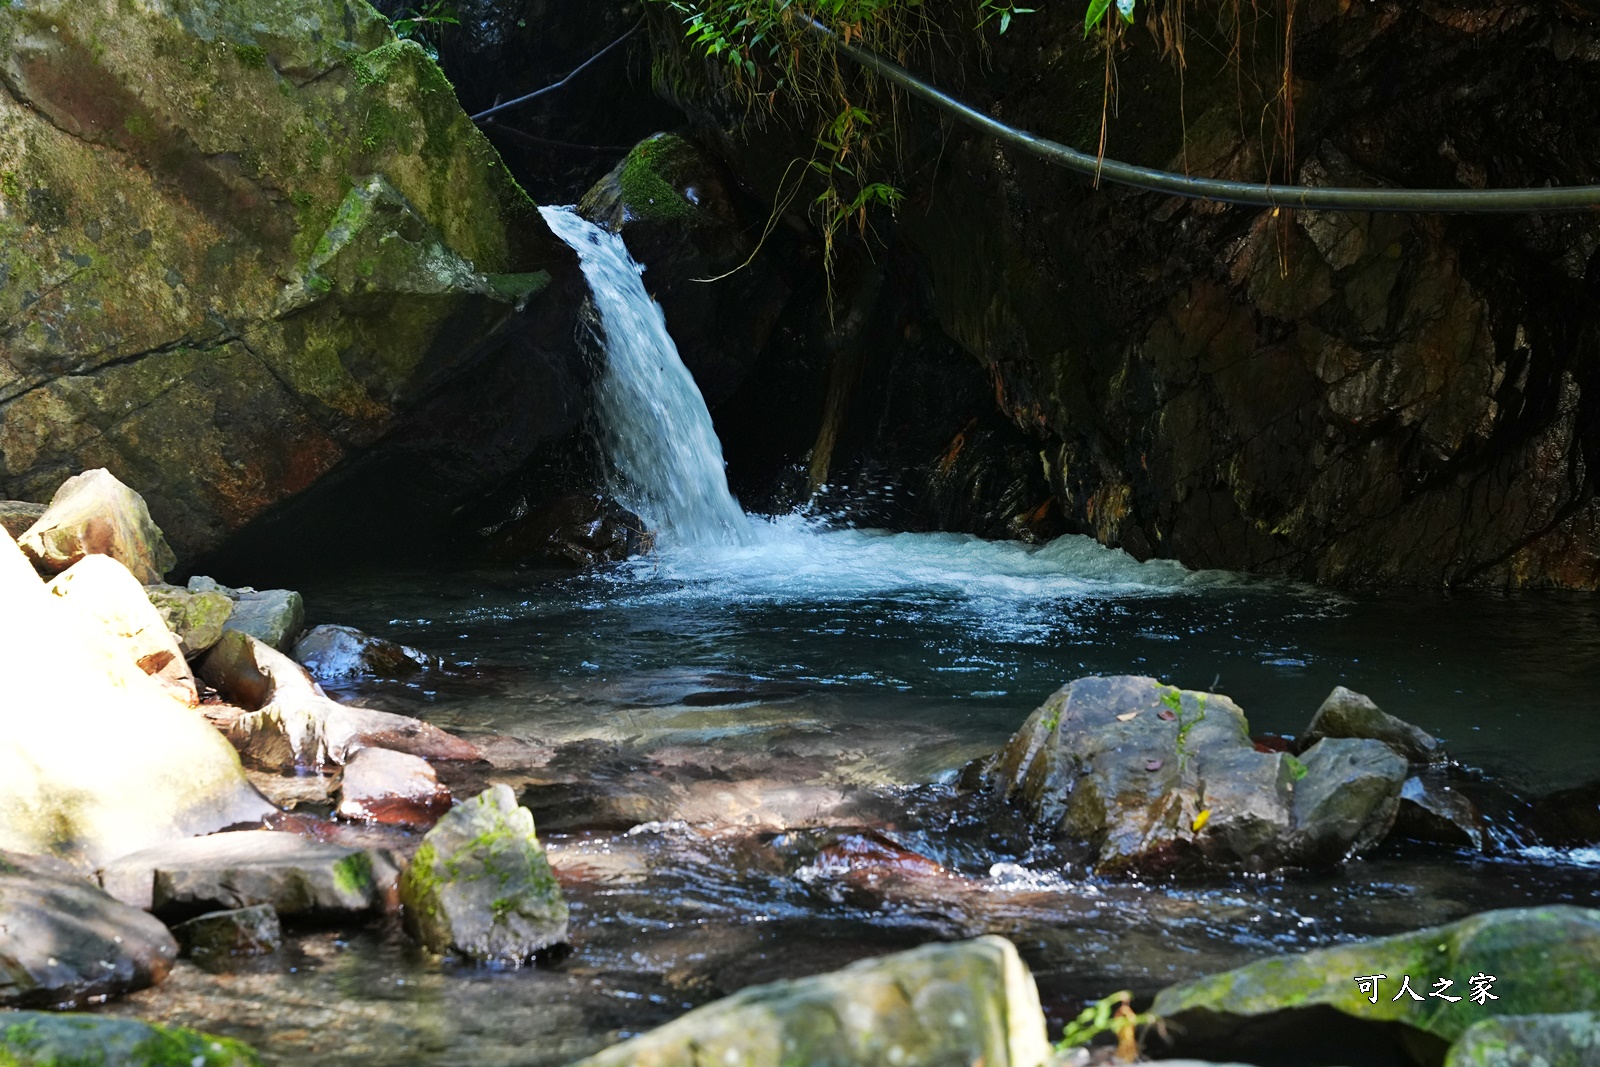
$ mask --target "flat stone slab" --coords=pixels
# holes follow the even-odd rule
[[[13,863],[0,854],[0,1005],[60,1008],[81,1005],[155,984],[166,977],[179,947],[162,923],[145,913],[116,900],[86,879],[27,871],[32,864]],[[11,1065],[0,1042],[0,1064]]]
[[[179,1027],[168,1027],[136,1020],[95,1015],[34,1012],[17,1012],[0,1015],[0,1062],[9,1067],[213,1067],[257,1067],[259,1061],[253,1050],[239,1042]]]
[[[174,842],[122,857],[103,868],[100,879],[107,892],[130,905],[176,917],[269,904],[280,917],[351,918],[370,912],[387,892],[383,882],[395,876],[387,861],[376,864],[371,852],[310,840],[288,832],[260,830],[226,833]]]

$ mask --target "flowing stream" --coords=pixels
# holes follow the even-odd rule
[[[1136,673],[1233,696],[1259,731],[1299,732],[1332,686],[1346,684],[1441,737],[1457,760],[1518,795],[1585,783],[1600,764],[1600,607],[1592,595],[1349,595],[1130,558],[1076,536],[1041,546],[833,527],[803,516],[747,517],[729,494],[710,417],[621,241],[563,210],[544,209],[552,228],[579,252],[602,320],[609,358],[596,403],[618,496],[660,532],[649,556],[585,575],[539,571],[345,572],[303,589],[313,621],[343,622],[435,652],[458,666],[408,682],[364,683],[337,695],[435,720],[533,767],[510,779],[532,809],[573,906],[574,955],[561,966],[510,971],[457,967],[426,959],[392,930],[309,932],[257,969],[212,975],[184,962],[167,983],[108,1009],[198,1026],[255,1042],[269,1063],[558,1065],[752,983],[815,972],[931,939],[1001,933],[1019,943],[1058,1025],[1089,999],[1123,987],[1147,994],[1170,982],[1283,952],[1444,922],[1490,907],[1553,902],[1600,904],[1593,851],[1514,847],[1494,857],[1390,842],[1339,871],[1171,884],[1095,879],[1001,826],[962,814],[951,784],[966,762],[995,749],[1056,686],[1087,673]],[[912,868],[866,882],[826,850],[853,833],[891,841],[942,864],[938,878]]]

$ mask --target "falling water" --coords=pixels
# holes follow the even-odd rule
[[[604,329],[608,364],[595,394],[600,433],[614,477],[613,492],[622,503],[640,515],[662,537],[686,545],[744,545],[752,539],[751,525],[728,489],[722,451],[701,393],[681,360],[659,307],[646,292],[641,279],[642,267],[633,260],[621,238],[585,220],[568,207],[542,207],[541,213],[553,232],[577,252]]]

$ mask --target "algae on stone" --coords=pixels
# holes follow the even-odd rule
[[[0,1063],[7,1067],[257,1067],[260,1061],[253,1050],[240,1042],[183,1028],[89,1014],[34,1012],[13,1012],[0,1016]]]

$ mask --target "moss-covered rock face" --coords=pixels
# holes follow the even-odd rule
[[[449,376],[459,358],[572,261],[459,106],[448,82],[415,44],[394,40],[385,21],[361,0],[181,0],[163,6],[41,1],[0,9],[0,257],[0,495],[44,500],[69,473],[103,465],[140,490],[180,555],[208,549],[268,506],[304,488],[387,431],[423,388]]]
[[[1560,1014],[1498,1017],[1474,1024],[1450,1050],[1444,1067],[1586,1067],[1600,1061],[1600,1015],[1591,1011]]]
[[[132,1020],[81,1014],[18,1012],[0,1016],[0,1063],[8,1067],[255,1067],[260,1062],[252,1049],[239,1042],[178,1027],[169,1027]]]
[[[1256,1018],[1291,1009],[1326,1007],[1367,1022],[1398,1024],[1453,1043],[1488,1016],[1517,1016],[1543,1012],[1592,1012],[1600,1008],[1600,979],[1593,962],[1600,957],[1600,911],[1558,906],[1487,912],[1453,924],[1385,938],[1264,960],[1229,972],[1170,987],[1159,994],[1152,1008],[1186,1043],[1222,1040]],[[1473,995],[1475,977],[1492,976],[1481,1004]],[[1402,991],[1406,976],[1419,1000]],[[1435,984],[1443,978],[1453,983],[1442,990]],[[1369,979],[1382,975],[1374,989]]]

